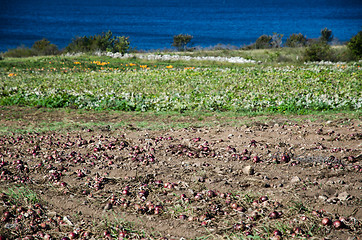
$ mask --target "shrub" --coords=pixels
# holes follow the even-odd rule
[[[72,40],[72,41],[65,49],[66,52],[95,52],[99,51],[106,52],[119,52],[123,54],[127,52],[129,49],[130,42],[128,41],[129,37],[119,36],[114,36],[112,32],[108,30],[108,32],[92,36],[88,36],[78,37]]]
[[[331,58],[331,47],[324,41],[318,41],[311,43],[305,50],[304,55],[305,61],[315,61],[330,60]]]
[[[14,49],[10,49],[2,55],[5,57],[13,57],[17,58],[26,57],[37,56],[52,55],[56,55],[60,53],[59,49],[58,48],[55,44],[51,44],[48,40],[44,38],[44,39],[36,41],[33,45],[32,48],[24,47],[26,46],[22,45]]]
[[[354,56],[350,50],[344,45],[340,46],[337,46],[332,48],[331,51],[331,58],[330,60],[334,62],[348,62],[356,60],[356,56]]]
[[[320,40],[328,43],[332,41],[333,39],[332,30],[327,29],[329,28],[325,28],[321,30],[321,35]]]
[[[177,48],[177,50],[182,51],[186,50],[187,49],[187,45],[190,43],[193,38],[193,36],[186,34],[181,34],[173,36],[173,41],[172,46]]]
[[[14,49],[10,49],[2,55],[5,57],[14,57],[14,58],[29,57],[34,56],[34,51],[31,49],[23,45]]]
[[[267,35],[263,35],[259,37],[256,41],[254,45],[255,48],[258,49],[262,49],[271,48],[271,45],[272,37]]]
[[[303,35],[301,33],[297,34],[294,33],[290,35],[289,38],[287,38],[285,45],[288,47],[301,47],[306,46],[307,42],[307,38]]]
[[[362,31],[361,31],[356,34],[358,35],[353,36],[350,40],[347,45],[348,48],[352,53],[354,55],[358,58],[362,58]]]
[[[37,41],[33,44],[32,49],[35,55],[41,56],[44,55],[55,55],[59,53],[59,49],[58,48],[55,44],[51,44],[48,40],[44,38],[44,39]]]

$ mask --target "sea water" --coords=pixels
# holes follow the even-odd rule
[[[301,33],[308,38],[318,38],[322,29],[326,27],[331,30],[335,39],[343,43],[362,30],[362,0],[296,0],[292,1],[286,0],[197,0],[86,0],[0,0],[0,52],[23,45],[30,47],[35,41],[45,38],[49,40],[60,48],[64,48],[77,36],[89,36],[111,30],[115,35],[128,36],[131,43],[131,47],[139,50],[166,49],[171,48],[173,36],[181,33],[193,35],[192,45],[196,47],[210,47],[218,44],[241,47],[253,43],[260,36],[264,34],[271,35],[275,33],[284,34],[284,41],[291,33]]]

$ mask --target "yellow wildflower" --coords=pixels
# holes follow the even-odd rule
[[[7,75],[10,77],[15,76],[17,75],[15,73],[11,73]]]
[[[174,67],[171,65],[168,66],[166,66],[166,68],[171,69]]]

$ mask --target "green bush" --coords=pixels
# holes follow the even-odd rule
[[[296,47],[302,47],[306,46],[307,42],[307,38],[303,35],[301,33],[297,34],[294,33],[290,35],[289,38],[287,38],[285,45],[285,46],[293,48]]]
[[[353,55],[360,59],[361,57],[362,59],[362,31],[361,31],[356,34],[358,35],[353,36],[350,40],[347,45],[348,49],[352,52]]]
[[[59,50],[57,46],[55,44],[51,44],[48,40],[44,38],[44,39],[37,41],[33,44],[32,49],[35,55],[41,56],[48,55],[55,55],[59,54]]]
[[[5,57],[14,57],[14,58],[29,57],[34,56],[34,51],[31,49],[23,45],[14,49],[10,49],[2,55]]]
[[[174,36],[173,37],[173,41],[172,45],[174,48],[175,46],[178,51],[183,51],[187,50],[187,46],[191,41],[193,38],[193,36],[186,34],[179,34]]]
[[[46,38],[43,39],[35,42],[31,48],[26,47],[22,45],[14,49],[10,49],[2,55],[5,57],[12,57],[19,58],[24,57],[39,56],[52,55],[56,55],[60,53],[59,49],[58,48],[55,44],[51,44]]]
[[[72,40],[72,41],[65,49],[66,52],[95,52],[99,51],[104,52],[119,52],[123,54],[129,51],[130,43],[128,37],[120,36],[114,36],[112,32],[108,30],[108,32],[92,36],[88,36],[78,37]]]
[[[325,60],[323,61],[330,60],[331,60],[331,47],[324,41],[318,41],[311,43],[305,50],[304,55],[305,61],[320,61]]]
[[[254,46],[255,49],[265,49],[270,48],[272,47],[271,43],[272,39],[272,37],[264,34],[265,35],[261,35],[256,41],[253,46]]]
[[[336,46],[331,49],[331,58],[330,60],[334,62],[347,62],[354,61],[356,60],[356,56],[354,56],[350,50],[345,45],[343,46]]]

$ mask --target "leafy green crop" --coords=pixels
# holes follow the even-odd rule
[[[360,110],[362,105],[362,80],[361,68],[355,63],[346,65],[315,65],[270,67],[257,65],[253,66],[228,68],[222,67],[188,68],[168,66],[149,66],[130,63],[77,60],[70,58],[42,59],[43,64],[35,63],[22,64],[12,62],[13,67],[9,67],[9,63],[1,63],[0,82],[0,105],[19,105],[40,106],[54,108],[68,107],[84,109],[109,109],[129,111],[188,111],[197,110],[220,111],[253,111],[292,112],[301,113],[311,110]]]

